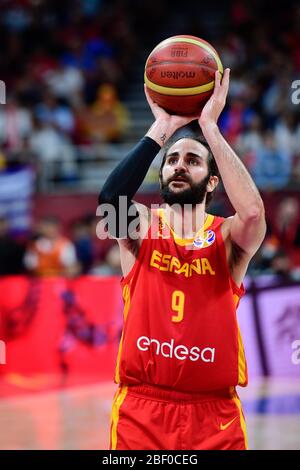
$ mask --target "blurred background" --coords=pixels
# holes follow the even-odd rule
[[[240,306],[238,316],[248,358],[250,383],[248,388],[240,391],[248,421],[250,446],[257,449],[300,449],[300,107],[295,98],[295,81],[300,79],[300,4],[290,0],[284,2],[244,0],[201,2],[118,0],[0,0],[0,7],[0,79],[6,84],[6,104],[0,104],[0,337],[2,354],[0,358],[0,415],[5,425],[0,432],[0,448],[106,448],[111,402],[115,388],[112,379],[122,324],[119,251],[114,241],[96,239],[97,196],[109,173],[151,126],[152,120],[143,92],[143,70],[146,58],[157,43],[174,34],[191,34],[209,41],[219,53],[224,66],[231,68],[231,81],[228,100],[219,122],[223,134],[236,151],[252,175],[264,198],[268,227],[265,241],[250,265],[246,282],[247,294]],[[160,202],[158,194],[158,155],[136,199],[148,205]],[[232,209],[221,187],[209,211],[224,216],[232,215]]]

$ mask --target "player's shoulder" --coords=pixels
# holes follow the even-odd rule
[[[220,231],[222,235],[223,240],[227,239],[230,234],[230,229],[233,218],[233,216],[227,217],[225,217],[217,215],[213,215],[213,220],[211,224],[210,229],[214,230],[215,231]]]
[[[223,217],[218,215],[210,214],[208,212],[207,217],[209,220],[210,224],[209,224],[211,229],[216,229],[223,225],[224,223],[227,219]]]

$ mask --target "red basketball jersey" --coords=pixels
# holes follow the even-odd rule
[[[128,275],[121,281],[124,303],[124,326],[118,354],[115,381],[125,385],[148,384],[189,392],[205,391],[247,384],[247,370],[243,347],[236,318],[236,309],[240,298],[245,291],[242,285],[240,289],[232,279],[226,259],[225,247],[221,232],[221,225],[224,219],[208,214],[204,225],[193,240],[179,239],[167,224],[163,208],[155,212],[147,237],[142,242],[137,260]],[[192,244],[194,249],[187,248]]]

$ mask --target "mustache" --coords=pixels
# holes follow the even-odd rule
[[[167,185],[173,181],[176,181],[179,176],[181,179],[181,181],[185,181],[186,182],[191,183],[191,178],[183,172],[178,172],[169,178],[166,183]]]

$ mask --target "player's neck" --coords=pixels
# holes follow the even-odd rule
[[[205,211],[205,202],[204,202],[193,207],[190,205],[186,205],[182,207],[176,204],[172,205],[173,206],[166,205],[165,215],[166,215],[169,224],[173,231],[179,236],[184,239],[189,239],[194,237],[197,233],[204,225],[207,215]]]

